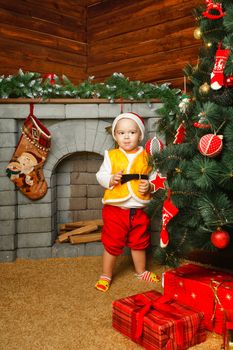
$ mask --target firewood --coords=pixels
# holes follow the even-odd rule
[[[89,243],[90,242],[100,241],[101,239],[101,232],[95,232],[97,233],[84,234],[76,236],[70,236],[69,239],[71,244]]]
[[[86,220],[74,222],[64,223],[65,224],[60,224],[60,231],[66,230],[64,231],[70,230],[92,224],[95,224],[99,226],[103,226],[103,220],[101,219],[94,219],[92,220]]]
[[[75,235],[79,235],[92,232],[98,229],[98,225],[90,224],[76,229],[71,231],[66,232],[58,236],[59,241],[62,242],[67,241],[67,239],[71,236]]]

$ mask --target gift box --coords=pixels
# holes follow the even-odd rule
[[[130,338],[135,342],[139,344],[146,349],[151,350],[185,350],[194,345],[202,342],[206,340],[206,335],[203,322],[204,317],[203,313],[194,311],[187,307],[180,305],[174,301],[163,296],[158,291],[151,291],[131,296],[117,300],[113,302],[113,311],[112,322],[113,328]]]
[[[213,268],[209,268],[194,264],[185,264],[177,268],[166,271],[163,275],[164,293],[167,297],[172,298],[178,302],[193,308],[198,311],[203,311],[205,316],[204,319],[204,323],[207,330],[213,331],[219,334],[223,334],[225,331],[226,320],[228,319],[228,313],[233,307],[233,274],[217,270]]]

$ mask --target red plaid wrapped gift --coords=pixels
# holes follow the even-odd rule
[[[112,320],[113,328],[125,335],[129,337],[135,342],[139,344],[146,349],[151,350],[185,350],[194,345],[202,342],[206,340],[206,334],[204,329],[203,320],[204,315],[200,312],[196,312],[187,307],[182,306],[171,300],[163,296],[158,291],[151,291],[131,296],[117,300],[113,302],[113,316]]]
[[[164,293],[167,297],[172,298],[178,302],[193,308],[198,311],[203,311],[205,315],[204,321],[206,329],[213,331],[219,334],[223,334],[225,331],[225,322],[227,318],[228,310],[233,309],[233,274],[222,271],[193,264],[185,264],[178,268],[166,271],[163,276],[164,289]]]

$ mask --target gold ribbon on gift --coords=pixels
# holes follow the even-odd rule
[[[216,316],[217,305],[219,305],[224,315],[224,321],[223,340],[223,344],[222,349],[227,350],[233,350],[233,309],[231,310],[226,310],[223,306],[218,296],[218,290],[224,283],[229,282],[233,282],[233,279],[226,279],[222,281],[217,281],[211,278],[210,285],[214,295],[214,305],[213,314],[211,318],[212,325],[214,325],[214,323]]]

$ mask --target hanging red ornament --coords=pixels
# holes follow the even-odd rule
[[[202,155],[210,157],[214,157],[218,155],[221,151],[223,146],[222,140],[223,136],[222,135],[208,134],[206,135],[204,135],[200,140],[198,144],[198,148],[200,152]]]
[[[210,83],[212,91],[213,90],[218,90],[222,88],[224,84],[225,81],[224,72],[225,67],[231,51],[229,48],[223,49],[222,47],[222,43],[220,42],[218,46],[218,48],[215,55],[215,62],[213,70],[211,74],[211,79]]]
[[[227,76],[229,77],[225,77],[224,82],[224,86],[227,87],[233,87],[233,76]]]
[[[55,80],[56,75],[53,73],[48,73],[43,75],[44,80],[49,80],[50,84],[55,84],[56,83]]]
[[[210,19],[214,20],[222,18],[225,14],[222,9],[222,4],[220,3],[213,3],[212,0],[207,0],[205,1],[207,5],[206,11],[203,12],[202,15],[207,18]],[[212,14],[211,11],[214,10],[218,12],[218,14]]]
[[[212,126],[208,123],[208,119],[207,121],[205,112],[202,112],[198,114],[199,120],[193,124],[194,126],[195,127],[201,129],[208,129]]]
[[[229,244],[230,240],[230,236],[228,232],[221,229],[221,227],[218,227],[216,231],[212,232],[211,237],[211,243],[217,248],[222,249],[226,248]]]
[[[165,189],[165,182],[167,178],[168,177],[163,177],[159,175],[162,175],[158,172],[157,172],[154,179],[153,179],[149,182],[154,185],[154,191],[157,191],[159,189]]]
[[[182,122],[177,129],[177,131],[175,137],[175,141],[174,139],[173,144],[182,144],[185,138],[186,134],[186,129],[184,123]]]
[[[171,219],[175,216],[176,216],[179,211],[179,210],[170,199],[170,189],[168,189],[167,199],[164,202],[162,212],[162,228],[160,234],[160,246],[161,248],[165,248],[168,245],[169,241],[169,237],[167,229],[166,230],[167,225]]]
[[[159,152],[163,150],[164,146],[162,141],[156,136],[154,136],[146,142],[145,147],[146,152],[151,156],[155,155],[154,154]]]

